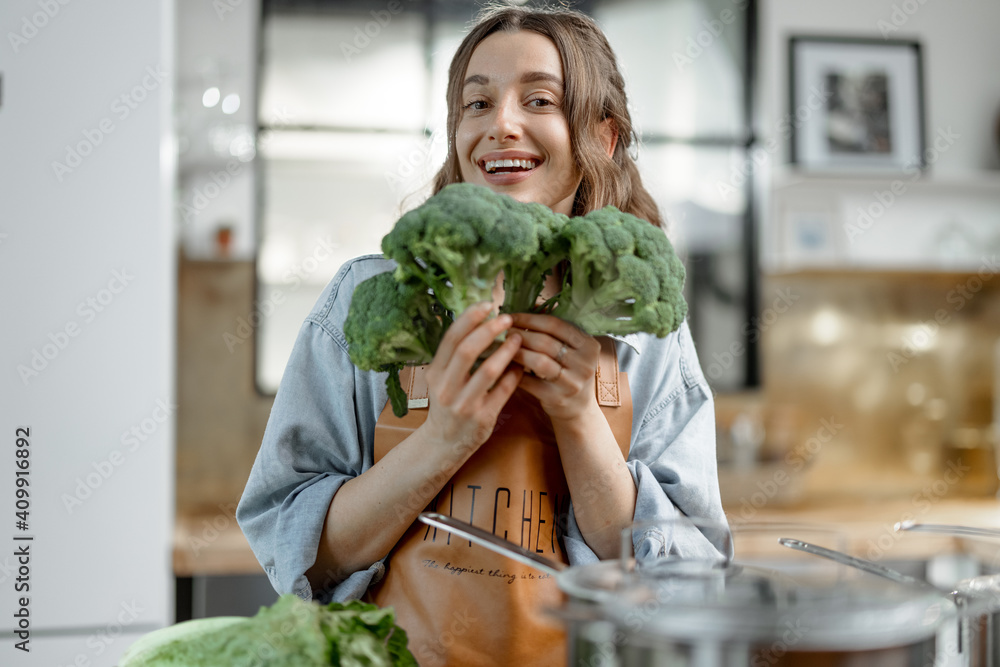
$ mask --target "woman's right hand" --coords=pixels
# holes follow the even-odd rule
[[[523,371],[520,365],[510,363],[521,344],[521,335],[509,330],[512,325],[511,315],[503,314],[487,320],[493,305],[483,301],[466,309],[447,330],[426,373],[429,396],[428,417],[420,428],[433,441],[453,452],[457,449],[469,455],[487,440],[493,431],[500,412],[517,387]],[[470,372],[480,355],[489,349],[496,337],[504,331],[509,331],[506,339],[474,372]]]

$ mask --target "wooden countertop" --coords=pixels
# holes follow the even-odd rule
[[[894,529],[895,523],[909,519],[922,523],[935,523],[1000,528],[1000,500],[983,499],[941,499],[936,502],[917,503],[907,500],[780,509],[741,507],[726,507],[730,522],[737,532],[744,527],[778,523],[793,524],[800,527],[799,538],[804,539],[803,531],[809,526],[840,531],[847,539],[847,548],[852,554],[868,559],[925,557],[943,551],[976,551],[991,562],[1000,563],[1000,542],[942,537],[928,533],[897,533]],[[213,514],[178,517],[175,525],[173,559],[174,574],[179,577],[255,574],[263,573],[233,515],[235,506]],[[786,537],[797,537],[792,530]]]
[[[807,534],[810,527],[836,531],[845,538],[842,548],[853,555],[871,560],[904,560],[950,553],[974,553],[981,559],[1000,566],[1000,540],[964,538],[921,531],[896,531],[895,524],[908,520],[925,524],[947,524],[1000,529],[1000,501],[991,498],[931,499],[924,497],[915,502],[907,499],[890,501],[781,509],[762,508],[758,510],[746,505],[726,508],[730,523],[735,532],[745,527],[758,528],[767,524],[791,524],[784,537],[796,538],[795,529]],[[740,545],[737,536],[737,552]]]
[[[178,516],[175,523],[173,554],[173,570],[176,577],[190,577],[216,575],[255,575],[264,573],[235,519],[235,507],[221,508],[218,513],[190,516]]]

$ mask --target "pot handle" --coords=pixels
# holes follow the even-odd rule
[[[960,536],[995,538],[1000,538],[1000,530],[994,529],[956,525],[944,524],[931,524],[917,523],[911,520],[896,523],[894,527],[896,531],[916,531],[942,533]]]
[[[567,568],[566,564],[546,558],[484,530],[470,524],[439,513],[425,512],[418,516],[419,520],[427,524],[463,538],[514,560],[535,568],[553,576]]]
[[[856,568],[869,573],[906,585],[921,589],[930,590],[940,593],[940,590],[923,581],[901,573],[895,570],[870,561],[851,556],[850,555],[791,538],[779,538],[779,544],[797,550],[830,559],[841,564]]]

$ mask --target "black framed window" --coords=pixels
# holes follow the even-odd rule
[[[361,254],[379,252],[379,241],[403,211],[416,205],[429,193],[430,180],[444,158],[445,91],[448,64],[479,5],[462,0],[417,0],[383,4],[354,1],[265,0],[263,7],[258,105],[258,157],[261,161],[258,227],[257,302],[272,305],[257,329],[257,384],[261,393],[275,392],[299,327],[325,285],[344,261]],[[757,309],[758,270],[753,161],[755,142],[752,117],[757,3],[746,0],[591,0],[573,5],[597,19],[620,59],[639,142],[636,153],[642,178],[668,219],[668,231],[687,267],[691,327],[706,376],[716,391],[736,390],[759,384],[752,319]]]

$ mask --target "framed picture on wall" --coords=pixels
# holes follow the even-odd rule
[[[790,128],[791,162],[808,171],[843,172],[874,171],[883,172],[900,171],[916,173],[926,166],[924,152],[924,111],[921,50],[918,42],[875,38],[819,36],[795,36],[789,41],[790,87],[790,108],[787,121]]]

